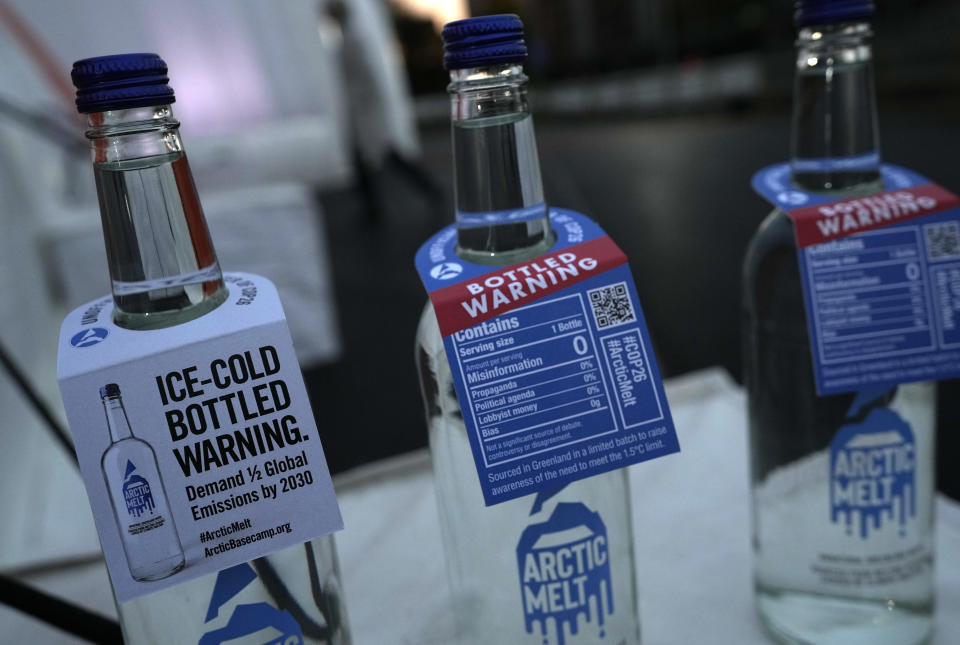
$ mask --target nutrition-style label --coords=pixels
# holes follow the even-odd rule
[[[485,464],[491,465],[504,463],[521,456],[616,430],[612,417],[609,393],[600,375],[597,348],[587,334],[586,311],[581,297],[573,295],[527,306],[498,321],[507,330],[473,340],[454,341],[469,402],[471,415],[480,433]]]
[[[921,243],[918,227],[909,227],[913,230],[882,230],[866,232],[857,238],[809,248],[807,255],[808,279],[817,289],[812,298],[814,318],[822,340],[821,361],[825,364],[835,364],[854,357],[883,356],[893,353],[930,349],[935,346],[930,304],[928,280],[921,270]]]
[[[789,165],[782,164],[762,170],[754,178],[754,187],[794,220],[818,391],[821,395],[960,376],[960,198],[914,173],[894,166],[882,166],[886,190],[875,195],[832,201],[819,195],[802,192],[789,185]]]
[[[548,253],[527,263],[494,269],[468,264],[454,254],[452,229],[444,229],[420,249],[416,261],[434,304],[487,505],[548,489],[555,489],[573,481],[680,450],[633,282],[623,253],[591,220],[570,211],[553,211],[551,217],[560,239]]]

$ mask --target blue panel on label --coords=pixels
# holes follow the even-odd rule
[[[615,392],[614,399],[623,427],[629,428],[658,420],[663,418],[663,411],[655,388],[648,372],[649,358],[642,338],[638,329],[629,329],[602,337],[605,362],[611,382]]]
[[[817,390],[824,395],[960,376],[960,199],[916,173],[893,166],[881,167],[886,190],[878,194],[838,200],[798,190],[789,184],[789,166],[781,163],[757,172],[752,183],[760,194],[788,213],[794,222]]]
[[[625,256],[594,223],[578,213],[555,211],[551,214],[560,239],[548,253],[527,263],[493,269],[470,264],[455,256],[455,237],[446,229],[427,242],[418,255],[418,267],[431,295],[487,505],[534,493],[555,490],[574,481],[680,450],[639,301]],[[437,268],[457,263],[457,273],[445,279]]]

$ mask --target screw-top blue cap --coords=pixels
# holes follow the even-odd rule
[[[445,50],[444,65],[447,70],[486,66],[524,61],[528,55],[523,37],[523,24],[516,14],[501,14],[469,18],[447,23],[441,32]]]
[[[120,396],[121,393],[118,385],[114,383],[110,383],[103,386],[99,390],[101,398]]]
[[[797,0],[795,6],[794,22],[797,27],[861,20],[867,20],[873,17],[875,13],[875,5],[873,0]]]
[[[79,113],[88,113],[157,105],[166,105],[175,102],[174,92],[168,84],[167,65],[156,53],[133,53],[89,58],[74,62],[71,74],[72,80],[77,89],[76,105]]]

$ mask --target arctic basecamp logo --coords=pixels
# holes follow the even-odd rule
[[[848,534],[852,535],[856,529],[863,540],[887,523],[896,522],[899,526],[901,535],[905,535],[908,521],[917,516],[915,474],[916,451],[913,432],[908,424],[893,410],[886,408],[874,408],[862,422],[843,426],[833,439],[830,449],[831,486],[830,493],[832,522],[844,524]]]
[[[441,262],[430,269],[430,274],[434,279],[445,280],[453,279],[462,273],[463,267],[459,263],[453,262]]]
[[[599,515],[580,503],[558,503],[548,520],[528,526],[522,534],[517,549],[517,557],[523,606],[527,632],[532,634],[534,623],[538,623],[544,644],[564,645],[567,630],[573,634],[580,632],[579,616],[583,615],[585,622],[595,624],[600,638],[604,637],[604,617],[614,611],[606,527]]]
[[[73,347],[84,348],[98,344],[106,338],[108,334],[108,329],[97,327],[91,327],[80,331],[70,338],[70,342]]]
[[[123,495],[129,516],[139,518],[144,512],[153,513],[155,505],[150,486],[146,479],[136,473],[136,466],[128,459],[124,476]]]

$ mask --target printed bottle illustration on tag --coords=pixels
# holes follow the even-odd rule
[[[605,637],[604,618],[614,613],[614,602],[606,527],[598,512],[592,511],[582,503],[561,502],[557,504],[547,520],[529,525],[523,532],[516,548],[527,633],[533,633],[534,624],[539,624],[544,645],[564,645],[566,631],[576,634],[594,624],[599,638]],[[553,643],[548,636],[551,632],[557,635]]]
[[[845,526],[848,535],[858,534],[864,540],[869,539],[870,534],[890,522],[898,522],[901,535],[906,535],[907,523],[916,517],[917,511],[915,476],[915,448],[914,435],[908,423],[893,410],[886,408],[872,409],[863,422],[845,425],[838,431],[830,446],[830,462],[831,484],[830,493],[831,521]]]
[[[101,464],[131,576],[138,581],[159,580],[175,574],[184,567],[185,560],[180,540],[169,510],[154,451],[148,443],[133,436],[122,400],[119,385],[108,384],[99,389],[111,438],[111,445],[103,454]]]

